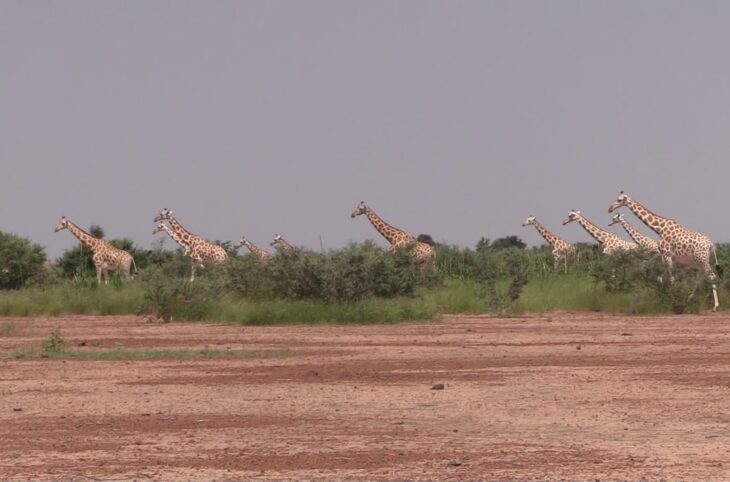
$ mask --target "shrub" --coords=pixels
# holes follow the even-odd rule
[[[168,322],[174,319],[197,320],[205,319],[211,303],[221,295],[221,289],[222,267],[213,264],[207,265],[205,270],[192,282],[185,276],[178,276],[178,266],[171,264],[163,266],[153,266],[144,271],[141,276],[144,293],[144,299],[149,303],[148,308],[158,319]]]
[[[0,289],[17,289],[32,283],[42,283],[47,273],[44,267],[46,256],[44,248],[37,244],[33,244],[27,239],[11,234],[0,232]]]
[[[56,327],[51,333],[49,337],[43,342],[42,347],[42,353],[57,353],[62,351],[65,343],[61,335],[59,327]]]

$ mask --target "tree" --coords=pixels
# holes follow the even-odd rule
[[[505,237],[496,239],[491,245],[491,249],[505,249],[514,247],[520,249],[525,249],[526,245],[518,236],[513,235]]]
[[[44,272],[44,265],[47,259],[44,248],[37,244],[33,244],[27,239],[11,234],[0,232],[0,289],[17,289],[34,281],[40,280]]]

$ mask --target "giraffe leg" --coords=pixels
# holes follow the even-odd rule
[[[717,286],[715,280],[717,279],[717,275],[713,271],[708,262],[706,267],[704,270],[709,278],[712,282],[712,287],[713,299],[714,303],[712,311],[716,312],[719,306],[719,300],[717,290]],[[709,254],[708,257],[709,259]]]

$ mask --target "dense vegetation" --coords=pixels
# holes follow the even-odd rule
[[[436,243],[437,259],[435,266],[423,268],[405,251],[393,254],[369,241],[322,253],[301,249],[280,253],[264,262],[249,254],[235,255],[226,263],[205,266],[193,283],[189,283],[190,261],[179,251],[163,250],[161,244],[150,250],[137,247],[129,239],[113,240],[114,244],[133,253],[139,271],[133,281],[125,283],[116,276],[108,286],[97,286],[89,252],[79,245],[65,252],[55,264],[47,264],[43,248],[17,236],[0,233],[0,314],[9,315],[81,313],[119,314],[128,313],[148,314],[164,320],[216,320],[255,324],[290,322],[360,322],[429,319],[446,312],[488,312],[506,314],[528,311],[567,310],[590,310],[625,313],[694,312],[711,307],[709,283],[698,278],[696,269],[675,267],[673,284],[668,282],[670,276],[655,254],[644,251],[626,252],[608,256],[600,255],[594,245],[579,245],[578,256],[555,269],[549,249],[527,247],[516,235],[495,240],[481,239],[473,249]],[[730,244],[717,245],[718,263],[725,273],[730,269]],[[718,282],[722,306],[729,306],[730,283],[722,278]],[[104,235],[97,226],[95,234]]]

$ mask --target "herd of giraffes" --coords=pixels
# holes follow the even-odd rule
[[[620,223],[634,241],[627,241],[612,233],[602,229],[582,215],[580,211],[571,210],[563,225],[576,221],[599,243],[602,253],[610,254],[620,250],[630,250],[642,247],[657,253],[670,270],[674,263],[698,266],[702,274],[712,281],[713,312],[720,306],[715,281],[717,277],[711,265],[711,255],[713,255],[717,266],[717,257],[714,245],[708,236],[685,228],[675,220],[658,215],[622,191],[608,209],[609,214],[625,205],[635,216],[660,237],[658,242],[640,232],[625,219],[621,213],[616,213],[608,226]],[[534,216],[530,216],[523,222],[523,226],[534,225],[538,231],[551,246],[556,269],[561,261],[566,261],[569,256],[576,253],[576,246],[564,240],[547,230]]]
[[[220,262],[228,259],[228,254],[223,247],[187,230],[175,217],[170,209],[165,208],[152,220],[157,224],[152,233],[156,234],[163,231],[171,238],[180,245],[185,256],[191,259],[191,282],[195,277],[196,267],[202,267],[205,262]],[[92,261],[95,267],[98,282],[108,283],[109,272],[119,272],[126,280],[131,277],[134,260],[130,253],[112,245],[109,241],[93,236],[63,216],[56,227],[55,233],[66,228],[92,253]],[[417,240],[407,232],[389,225],[369,207],[362,200],[351,215],[353,218],[364,213],[373,225],[390,243],[392,251],[414,243],[411,253],[420,261],[431,264],[435,259],[435,251],[433,246]],[[235,250],[244,246],[254,255],[263,261],[274,255],[242,236],[240,241],[234,245]],[[285,251],[295,249],[281,234],[276,234],[270,245],[281,251]]]
[[[614,215],[609,226],[620,223],[634,241],[627,241],[612,233],[600,228],[576,210],[571,210],[563,225],[576,221],[599,243],[602,253],[610,254],[619,250],[630,250],[642,247],[657,253],[671,270],[673,263],[698,265],[703,275],[711,279],[714,302],[713,311],[717,310],[719,303],[715,281],[716,275],[711,266],[711,252],[715,254],[715,265],[717,260],[713,242],[704,234],[689,230],[672,219],[657,215],[622,191],[608,209],[609,214],[624,205],[661,238],[658,242],[638,231],[619,212]],[[191,282],[195,277],[196,267],[202,267],[205,262],[222,262],[229,256],[223,247],[189,231],[176,219],[171,210],[165,208],[153,219],[156,224],[153,234],[164,231],[182,247],[185,256],[191,259]],[[67,229],[91,251],[98,281],[107,283],[109,272],[119,271],[125,279],[130,278],[134,260],[131,254],[114,246],[108,241],[95,237],[62,216],[54,231]],[[364,214],[375,228],[389,243],[392,251],[408,246],[411,254],[424,264],[435,262],[436,252],[432,245],[418,240],[406,231],[394,227],[386,222],[371,208],[361,201],[352,213],[351,219]],[[523,226],[533,225],[551,247],[556,268],[570,256],[576,254],[576,246],[558,237],[542,225],[533,215],[523,222]],[[263,260],[270,258],[272,253],[257,246],[243,236],[233,247],[237,249],[244,246],[254,255]],[[277,233],[270,245],[281,251],[292,250],[293,246]]]

